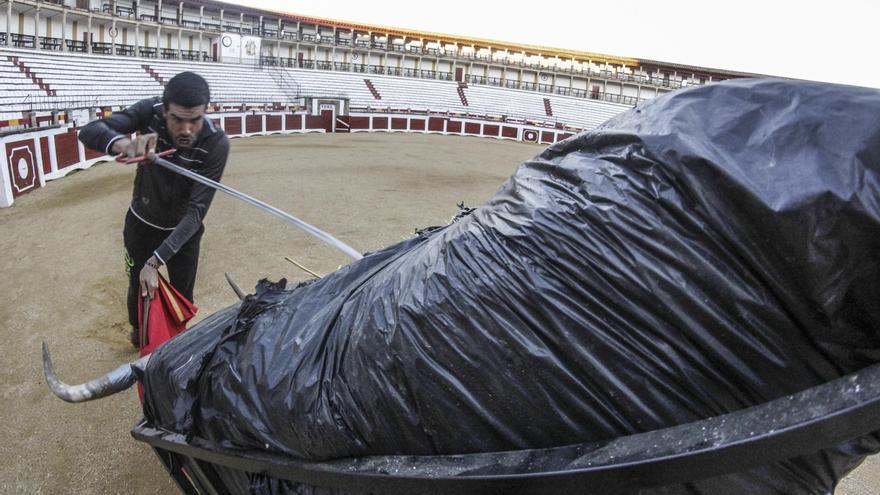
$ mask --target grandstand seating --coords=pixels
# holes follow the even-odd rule
[[[622,104],[586,99],[557,96],[550,96],[549,99],[553,109],[554,119],[565,124],[584,129],[592,129],[614,116],[632,107]]]
[[[434,112],[485,116],[491,119],[513,118],[558,127],[563,126],[590,129],[630,106],[597,100],[475,84],[463,85],[453,81],[370,74],[370,85],[382,99],[377,99],[361,73],[310,69],[271,67],[205,62],[188,62],[18,50],[0,49],[0,103],[3,112],[28,110],[34,100],[56,100],[60,109],[66,102],[72,106],[125,106],[145,97],[161,94],[162,87],[155,75],[164,82],[183,70],[193,70],[203,75],[210,84],[215,101],[246,103],[291,103],[300,96],[348,98],[352,108],[365,110]],[[9,56],[16,57],[50,88],[53,96],[49,96],[9,60]],[[299,94],[291,95],[292,87]]]
[[[393,109],[411,109],[429,111],[467,111],[462,105],[456,93],[456,83],[447,81],[426,80],[382,75],[384,76],[373,76],[371,80],[376,89],[382,96],[381,103],[374,100],[357,101],[357,105],[377,107],[387,107]],[[352,99],[352,105],[356,105],[356,100]]]
[[[89,97],[107,106],[122,105],[161,91],[161,86],[149,76],[138,61],[116,59],[109,63],[104,60],[86,62],[80,57],[62,57],[37,53],[33,55],[21,56],[20,60],[42,79],[60,97]]]
[[[17,112],[27,109],[19,104],[26,102],[33,98],[44,96],[47,94],[43,90],[28,77],[24,75],[21,71],[14,63],[4,56],[0,58],[0,113]]]
[[[263,102],[282,101],[282,94],[278,85],[271,76],[268,69],[260,70],[251,65],[190,62],[151,61],[149,65],[165,82],[179,72],[190,70],[198,73],[206,79],[211,89],[213,99],[220,101]]]

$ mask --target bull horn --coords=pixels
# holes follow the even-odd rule
[[[228,273],[224,273],[226,279],[229,284],[240,300],[242,300],[247,296],[242,290],[231,277]]]
[[[43,341],[42,345],[43,363],[43,370],[48,386],[56,396],[67,402],[76,403],[99,399],[127,389],[135,383],[134,367],[144,369],[151,355],[147,355],[134,362],[122,365],[101,377],[79,385],[68,385],[58,379],[53,367],[47,344]]]

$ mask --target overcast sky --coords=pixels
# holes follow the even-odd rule
[[[726,2],[687,0],[612,0],[604,2],[524,2],[465,0],[440,0],[433,2],[392,2],[377,0],[236,0],[231,3],[341,20],[555,47],[724,69],[880,88],[880,0],[841,0],[821,2],[781,0],[734,0]]]

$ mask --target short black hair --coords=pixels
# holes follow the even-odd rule
[[[207,105],[210,101],[210,90],[207,81],[201,76],[193,72],[188,71],[179,73],[170,79],[165,87],[162,100],[164,105],[172,103],[185,107],[194,107],[202,105]]]

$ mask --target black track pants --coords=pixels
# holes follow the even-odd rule
[[[129,209],[125,219],[123,233],[124,243],[126,254],[125,258],[126,268],[129,272],[129,284],[127,300],[129,319],[132,328],[138,328],[138,298],[140,294],[139,274],[146,261],[172,231],[156,229],[138,219]],[[198,262],[201,238],[204,231],[203,224],[198,230],[166,264],[170,284],[185,297],[192,302]]]

